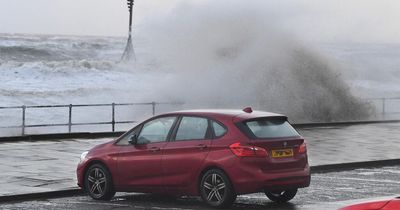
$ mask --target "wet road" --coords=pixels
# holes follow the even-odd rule
[[[368,169],[362,169],[340,172],[321,173],[312,175],[312,185],[308,188],[299,190],[298,194],[290,203],[282,205],[275,204],[268,200],[265,195],[261,193],[239,196],[236,202],[230,209],[260,209],[299,210],[314,210],[337,209],[343,206],[362,200],[380,197],[393,197],[400,194],[400,166],[390,167]],[[187,209],[211,209],[202,203],[200,199],[196,197],[181,197],[177,198],[173,197],[144,194],[133,194],[119,193],[112,201],[106,202],[95,201],[86,196],[79,196],[33,201],[6,203],[0,203],[1,209],[106,209],[153,209],[157,210],[168,209],[176,210]]]
[[[54,141],[16,142],[0,143],[0,174],[2,178],[0,182],[1,189],[0,196],[34,193],[71,189],[76,186],[76,167],[81,153],[91,148],[96,145],[109,141],[109,137],[102,139],[75,139]],[[381,124],[371,124],[340,126],[316,127],[302,128],[298,130],[307,140],[309,159],[311,166],[331,164],[400,158],[400,143],[400,123],[383,123]]]

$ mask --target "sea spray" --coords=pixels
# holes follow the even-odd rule
[[[156,98],[166,98],[163,100],[176,100],[183,101],[187,104],[187,108],[240,108],[247,105],[251,105],[259,109],[280,112],[287,114],[296,121],[335,121],[367,119],[372,111],[369,105],[354,97],[336,69],[340,66],[319,54],[309,46],[280,30],[278,24],[270,21],[261,1],[255,1],[251,3],[228,3],[228,1],[219,1],[218,3],[210,2],[192,5],[188,3],[176,8],[169,16],[161,16],[142,32],[146,37],[154,50],[153,54],[164,64],[159,70],[171,72],[176,77],[163,82],[163,89],[156,92]]]
[[[125,102],[185,102],[185,107],[171,107],[157,106],[156,113],[185,108],[241,108],[250,105],[257,109],[287,114],[294,122],[315,121],[334,121],[364,119],[371,113],[370,106],[352,95],[339,72],[345,72],[344,65],[339,65],[307,44],[280,29],[279,21],[270,17],[270,10],[260,1],[238,3],[221,0],[196,4],[186,3],[174,10],[172,14],[152,17],[146,25],[138,29],[134,41],[137,54],[137,62],[133,65],[117,63],[126,40],[118,37],[91,37],[0,34],[0,46],[4,51],[0,55],[0,98],[3,106],[100,103]],[[151,108],[130,107],[124,110],[118,109],[116,113],[117,120],[139,120],[151,116]],[[47,112],[31,109],[27,114],[29,122],[39,119],[41,123],[54,123],[56,119],[64,119],[69,110],[61,110],[58,115],[51,115]],[[74,110],[73,123],[103,121],[110,118],[110,109],[96,111],[95,116],[82,114]],[[21,111],[16,109],[15,113],[1,112],[0,118],[4,126],[21,124]],[[60,132],[65,132],[65,127],[60,127]],[[81,129],[78,125],[73,131]],[[4,128],[0,133],[4,135]],[[31,132],[36,132],[32,127]]]

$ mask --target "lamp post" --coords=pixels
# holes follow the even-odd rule
[[[129,34],[127,44],[123,53],[122,58],[121,56],[121,61],[127,61],[132,60],[130,59],[136,60],[135,54],[132,42],[132,18],[133,12],[134,0],[127,0],[127,4],[129,11]]]

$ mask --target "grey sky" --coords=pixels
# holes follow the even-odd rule
[[[117,36],[126,35],[128,18],[128,10],[126,4],[126,0],[18,0],[0,0],[0,33],[25,33],[48,34],[65,34],[88,35],[106,35]],[[140,23],[146,18],[168,9],[174,5],[176,0],[136,0],[135,11],[135,23]]]
[[[270,1],[248,0],[248,5],[262,3],[266,8],[266,12],[271,13],[271,18],[282,28],[304,39],[320,41],[348,41],[371,42],[400,42],[400,11],[400,1],[396,0],[278,0]],[[21,33],[54,34],[99,35],[122,36],[126,35],[127,11],[125,0],[8,0],[0,0],[0,33]],[[135,11],[135,24],[140,25],[162,13],[167,13],[180,2],[187,4],[195,2],[199,4],[210,4],[214,1],[224,1],[222,0],[136,0]],[[230,0],[231,2],[240,0]],[[231,6],[227,2],[227,7]]]

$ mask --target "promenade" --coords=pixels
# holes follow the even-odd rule
[[[75,170],[81,153],[89,149],[98,144],[112,140],[109,138],[103,138],[101,139],[74,139],[51,141],[47,141],[0,143],[0,182],[0,196],[5,196],[22,194],[54,191],[70,189],[77,189]],[[400,158],[400,123],[384,123],[380,124],[371,124],[344,126],[318,127],[297,129],[307,140],[310,164],[314,166],[330,164],[392,159]]]

